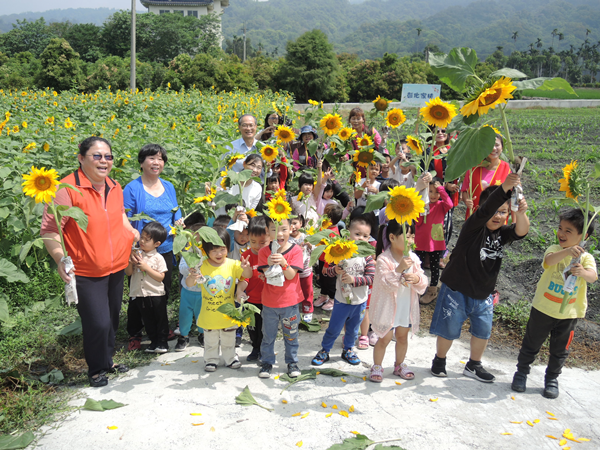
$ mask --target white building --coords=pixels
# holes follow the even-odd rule
[[[186,16],[191,16],[198,17],[212,13],[221,14],[225,7],[229,6],[229,0],[202,1],[182,0],[141,0],[142,5],[148,8],[148,12],[156,14],[174,13]]]

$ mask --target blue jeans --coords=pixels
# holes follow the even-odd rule
[[[182,288],[181,293],[179,313],[179,325],[181,336],[188,336],[194,319],[198,319],[202,303],[202,293]],[[198,327],[199,332],[202,333],[204,329]]]
[[[344,303],[335,300],[329,324],[322,341],[322,346],[328,353],[332,348],[334,343],[340,334],[345,325],[346,328],[343,345],[345,350],[352,349],[358,336],[360,325],[363,319],[366,306],[366,302],[356,305]]]
[[[450,288],[443,282],[436,303],[436,304],[430,328],[430,333],[449,340],[454,340],[460,337],[462,325],[468,317],[470,320],[470,333],[477,338],[487,340],[491,334],[493,315],[493,294],[485,299],[474,299]]]
[[[276,362],[276,357],[274,351],[274,345],[277,335],[279,324],[281,321],[285,348],[285,362],[288,364],[298,362],[298,325],[300,322],[300,317],[298,305],[281,308],[271,308],[263,305],[262,315],[263,323],[262,329],[263,337],[260,350],[261,354],[261,361],[272,365]]]

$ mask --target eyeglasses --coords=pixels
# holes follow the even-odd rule
[[[246,128],[251,129],[256,127],[256,125],[254,124],[250,124],[244,123],[240,125],[240,128]]]
[[[92,155],[85,155],[87,156],[91,156],[95,161],[99,161],[103,159],[103,158],[107,161],[112,161],[114,160],[114,156],[111,154],[102,155],[100,154],[94,154]]]
[[[499,210],[494,213],[494,216],[499,215],[497,216],[503,217],[508,215],[508,211],[501,211]]]
[[[446,130],[444,129],[438,129],[437,132],[439,134],[446,134]]]

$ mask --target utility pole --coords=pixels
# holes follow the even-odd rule
[[[244,22],[243,35],[243,62],[245,62],[246,58],[246,29],[245,24]]]
[[[130,73],[130,88],[133,95],[136,89],[136,0],[131,0],[131,50]]]

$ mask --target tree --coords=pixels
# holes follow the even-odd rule
[[[42,65],[42,69],[38,75],[38,86],[49,87],[58,90],[67,90],[73,88],[80,88],[82,78],[81,61],[78,53],[76,53],[65,39],[53,38],[40,56],[40,61]]]
[[[21,20],[17,20],[17,25],[13,24],[13,29],[6,33],[0,35],[0,51],[4,52],[9,56],[28,51],[32,53],[36,58],[40,56],[51,40],[55,35],[50,32],[43,17],[35,21],[30,22],[25,19]]]
[[[551,33],[552,37],[552,48],[554,45],[554,40],[555,36],[557,36],[559,34],[558,29],[555,28]]]
[[[280,89],[284,89],[293,93],[298,101],[306,101],[310,99],[322,101],[328,101],[336,99],[336,79],[339,69],[338,62],[332,46],[328,41],[327,36],[320,30],[315,29],[302,35],[295,41],[289,41],[286,46],[287,53],[285,60],[276,77]]]
[[[416,28],[417,34],[416,47],[417,45],[416,52],[417,54],[418,52],[418,40],[421,34],[422,30],[422,28]]]
[[[101,28],[93,24],[74,24],[66,30],[63,37],[67,40],[74,50],[79,53],[82,60],[88,62],[94,62],[102,58],[104,55],[101,45],[102,40],[101,35]]]

